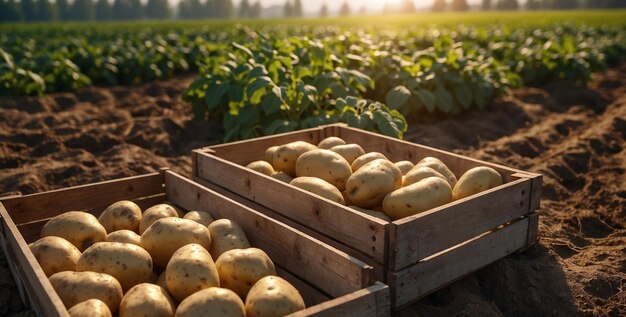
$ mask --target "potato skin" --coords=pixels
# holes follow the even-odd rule
[[[266,276],[272,275],[276,275],[275,266],[267,254],[263,250],[256,248],[250,248],[246,249],[233,249],[222,254],[216,261],[216,266],[220,280],[220,285],[233,291],[243,299],[245,299],[248,292],[252,286],[260,279]]]
[[[133,286],[148,281],[151,275],[153,268],[152,260],[148,252],[142,248],[133,244],[113,242],[99,242],[86,249],[81,256],[76,266],[77,272],[89,271],[107,274],[112,276],[117,279],[125,292]]]
[[[273,164],[274,153],[275,153],[279,146],[273,146],[267,149],[266,150],[264,154],[264,161],[265,161],[270,164]]]
[[[105,303],[112,314],[116,313],[123,295],[121,286],[115,278],[107,274],[92,272],[76,272],[66,271],[57,273],[49,277],[50,282],[67,309],[77,304],[90,299],[98,299]]]
[[[426,166],[431,168],[435,170],[445,177],[445,178],[453,189],[457,181],[456,177],[448,167],[440,160],[436,158],[432,157],[426,157],[416,164],[416,167],[421,166]]]
[[[211,237],[211,243],[209,251],[211,255],[216,260],[220,255],[229,250],[236,249],[245,249],[250,247],[250,244],[244,231],[236,222],[228,219],[219,219],[214,222],[208,227]]]
[[[175,313],[175,305],[173,300],[167,291],[167,290],[158,285],[146,283],[142,283],[134,286],[123,295],[119,310],[119,317],[141,317],[145,316],[158,317],[173,317]]]
[[[149,226],[153,224],[157,220],[169,217],[178,217],[178,214],[175,208],[167,204],[158,204],[145,210],[140,223],[139,232],[141,234],[143,234]]]
[[[287,315],[305,309],[305,303],[298,290],[285,280],[277,276],[268,276],[261,279],[253,285],[249,292],[245,302],[246,314],[247,317],[277,317]]]
[[[450,202],[452,195],[452,189],[447,181],[439,177],[428,177],[418,182],[394,191],[387,195],[383,201],[383,212],[393,220],[397,220],[409,216],[437,207]]]
[[[192,220],[200,224],[205,226],[209,226],[215,220],[213,216],[210,213],[201,211],[189,211],[184,215],[183,219],[187,219]]]
[[[296,176],[296,163],[298,158],[304,153],[317,149],[315,145],[302,141],[296,141],[283,145],[279,146],[274,154],[273,162],[273,166],[276,172],[284,172],[292,176]]]
[[[71,317],[110,317],[112,316],[111,312],[106,304],[100,300],[96,299],[90,299],[74,305],[68,311]]]
[[[354,205],[364,208],[372,208],[380,205],[387,194],[401,187],[402,183],[402,175],[399,169],[391,162],[385,159],[377,159],[366,164],[354,173],[348,180],[346,184],[346,191],[350,201]]]
[[[273,166],[269,163],[265,161],[254,161],[245,166],[248,168],[263,174],[270,176],[275,173]]]
[[[329,149],[335,146],[340,145],[344,145],[347,143],[342,139],[338,137],[332,136],[324,139],[319,142],[317,146],[320,149]]]
[[[365,152],[362,147],[357,144],[347,144],[343,145],[338,145],[331,148],[329,149],[339,154],[346,159],[346,161],[350,164],[352,164],[356,158],[360,156],[365,154]]]
[[[175,252],[167,265],[165,276],[167,289],[178,302],[182,301],[190,295],[200,290],[211,287],[219,287],[220,283],[218,273],[214,262],[208,251],[201,245],[193,243],[182,247]]]
[[[107,235],[106,242],[110,242],[129,243],[134,244],[139,246],[140,244],[140,239],[141,237],[136,232],[128,230],[118,230],[113,232],[112,232]]]
[[[305,176],[312,177],[316,177],[326,181],[341,191],[345,189],[345,183],[348,177],[352,174],[352,170],[349,164],[342,156],[335,152],[323,149],[320,149],[307,152],[301,155],[296,162],[296,175],[299,177]]]
[[[376,217],[382,220],[391,222],[391,220],[385,213],[378,211],[370,209],[367,209],[356,206],[347,206],[358,211],[374,217]]]
[[[452,193],[452,199],[455,200],[461,199],[498,186],[503,184],[502,176],[494,169],[486,166],[480,166],[471,169],[465,172],[458,181],[454,187]]]
[[[211,242],[211,236],[208,228],[192,220],[172,217],[167,217],[156,221],[145,231],[141,238],[141,246],[151,255],[153,262],[161,268],[165,268],[174,252],[183,246],[192,243],[198,243],[206,249],[210,248]]]
[[[125,201],[119,201],[106,208],[98,218],[98,220],[108,233],[124,229],[138,232],[140,222],[142,217],[142,213],[140,207],[132,201],[123,200]]]
[[[345,205],[345,201],[340,191],[335,187],[331,184],[319,178],[313,177],[298,177],[293,179],[290,183],[292,185],[320,196],[343,205]]]
[[[176,311],[176,317],[200,317],[209,316],[232,317],[245,317],[245,309],[244,304],[237,294],[226,288],[210,287],[197,292],[191,295],[181,302]]]
[[[394,165],[399,168],[403,175],[405,175],[415,166],[411,161],[405,160],[403,161],[395,162]]]
[[[386,156],[381,153],[377,152],[370,152],[362,155],[357,158],[352,162],[351,166],[352,172],[356,171],[364,165],[376,159],[384,159],[389,160]]]
[[[94,243],[106,240],[106,230],[98,221],[96,217],[91,214],[79,211],[70,211],[59,215],[49,220],[43,227],[41,231],[41,237],[52,236],[57,236],[65,239],[74,245],[79,251],[83,251]]]
[[[277,172],[279,173],[272,174],[271,177],[283,182],[287,183],[291,182],[292,179],[293,181],[293,177],[286,173],[282,172]]]
[[[430,177],[439,177],[447,181],[447,179],[442,174],[428,166],[416,166],[404,176],[403,181],[403,186],[405,187],[417,182],[423,179]]]
[[[72,244],[63,238],[54,236],[48,236],[40,239],[29,245],[31,251],[34,255],[47,277],[48,277],[55,273],[65,271],[76,271],[76,264],[82,253]]]

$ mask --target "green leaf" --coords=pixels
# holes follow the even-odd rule
[[[436,100],[437,102],[435,95],[431,92],[425,89],[420,89],[417,91],[417,95],[419,99],[429,112],[431,112],[435,111],[436,105]]]
[[[270,78],[266,76],[262,76],[255,79],[246,87],[246,91],[248,98],[251,98],[254,93],[259,90],[270,86],[274,86],[273,82],[272,82],[271,78]]]
[[[465,84],[459,84],[461,85],[456,85],[454,88],[454,95],[457,102],[465,109],[469,109],[473,101],[473,95],[471,89]]]
[[[228,84],[216,83],[211,83],[208,88],[205,95],[205,102],[207,107],[209,111],[218,107],[222,104],[222,97],[227,93],[230,88]]]
[[[288,120],[278,119],[273,122],[268,126],[264,129],[264,134],[268,135],[280,133],[287,132],[295,130],[298,126],[297,122],[290,121]]]
[[[373,112],[373,121],[375,122],[378,129],[382,134],[398,138],[402,138],[402,133],[395,123],[392,117],[389,113],[380,110]]]
[[[242,51],[248,55],[249,57],[254,58],[254,55],[251,50],[244,46],[235,42],[232,42],[232,45],[236,48]]]
[[[247,105],[240,110],[237,118],[240,122],[241,127],[242,126],[253,126],[259,121],[260,115],[258,107]]]
[[[385,100],[386,104],[393,109],[398,109],[408,101],[411,96],[411,93],[407,87],[401,85],[394,88],[387,93]]]
[[[435,92],[437,108],[444,113],[448,114],[453,112],[454,105],[454,101],[452,95],[445,89],[441,87],[439,87]]]

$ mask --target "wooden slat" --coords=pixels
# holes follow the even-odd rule
[[[529,218],[526,217],[498,230],[484,234],[455,247],[423,260],[417,264],[401,271],[390,274],[390,283],[395,286],[395,291],[392,295],[392,305],[398,309],[479,269],[526,246],[527,240]]]
[[[168,198],[178,205],[188,210],[203,210],[211,212],[215,217],[231,219],[239,224],[248,235],[251,244],[263,249],[279,265],[290,268],[291,272],[308,281],[332,296],[341,296],[367,286],[371,279],[371,267],[364,263],[310,237],[230,199],[220,195],[200,185],[171,172],[166,172],[165,179]]]
[[[520,172],[512,175],[513,177],[522,178],[527,178],[531,180],[531,193],[530,210],[532,211],[536,210],[540,208],[540,203],[542,191],[543,175],[534,173],[526,172]]]
[[[78,186],[19,197],[0,200],[11,213],[11,217],[15,223],[22,223],[55,216],[61,212],[88,209],[94,206],[108,205],[119,200],[149,196],[163,192],[162,179],[160,173],[153,173],[144,175],[86,185]]]
[[[386,260],[385,248],[386,242],[386,228],[389,223],[374,217],[368,216],[326,199],[241,166],[210,154],[194,152],[198,155],[196,159],[198,165],[194,175],[213,183],[217,184],[271,209],[293,220],[370,256],[378,263],[384,264]]]
[[[292,284],[300,293],[304,300],[306,307],[314,306],[332,299],[330,296],[316,289],[306,282],[282,268],[278,266],[276,266],[277,275],[283,278]]]
[[[23,284],[28,293],[28,297],[35,311],[41,315],[50,316],[60,316],[67,317],[69,315],[62,302],[50,284],[45,274],[41,268],[19,232],[2,202],[0,205],[0,226],[2,230],[0,237],[0,243],[10,265],[14,265],[17,275],[13,277]]]
[[[379,317],[390,316],[389,295],[389,290],[387,286],[381,283],[378,283],[365,289],[357,291],[352,293],[320,304],[292,314],[288,315],[290,317],[302,317],[307,316],[330,317],[334,316],[341,317],[348,316],[352,317],[367,316],[375,316]]]
[[[533,213],[528,217],[529,219],[528,228],[527,247],[529,247],[537,243],[538,239],[538,234],[539,214],[537,213]]]
[[[404,218],[394,222],[390,234],[390,244],[394,247],[389,264],[391,270],[399,270],[435,253],[449,248],[457,244],[470,239],[486,231],[530,213],[529,207],[530,191],[530,179],[523,178],[512,182],[451,203],[430,210],[410,217]]]

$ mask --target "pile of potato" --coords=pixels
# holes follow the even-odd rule
[[[409,161],[392,162],[384,155],[378,152],[366,153],[362,147],[357,144],[347,144],[343,139],[336,137],[327,137],[316,146],[302,140],[268,148],[263,161],[255,161],[248,164],[248,168],[267,175],[356,210],[388,221],[392,221],[423,212],[428,210],[503,184],[501,175],[494,169],[483,166],[470,169],[459,178],[439,159],[432,157],[425,157],[416,164]]]
[[[215,220],[208,212],[192,211],[185,214],[170,204],[158,204],[143,211],[132,201],[120,201],[111,205],[97,218],[89,213],[77,211],[66,212],[49,220],[41,230],[41,238],[29,246],[53,287],[72,316],[150,316],[282,316],[306,308],[301,295],[289,282],[277,276],[273,262],[263,250],[251,247],[243,230],[237,223],[227,219]]]

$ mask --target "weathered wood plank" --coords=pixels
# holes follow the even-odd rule
[[[332,299],[329,295],[322,292],[296,276],[292,274],[287,270],[284,269],[279,266],[276,266],[277,275],[283,278],[292,284],[300,293],[304,300],[306,307],[314,306]]]
[[[310,307],[305,310],[288,315],[290,317],[316,316],[321,317],[330,317],[334,316],[341,317],[348,316],[352,317],[367,316],[374,316],[381,317],[390,316],[389,295],[389,290],[387,286],[381,283],[377,283],[369,287],[335,299]]]

